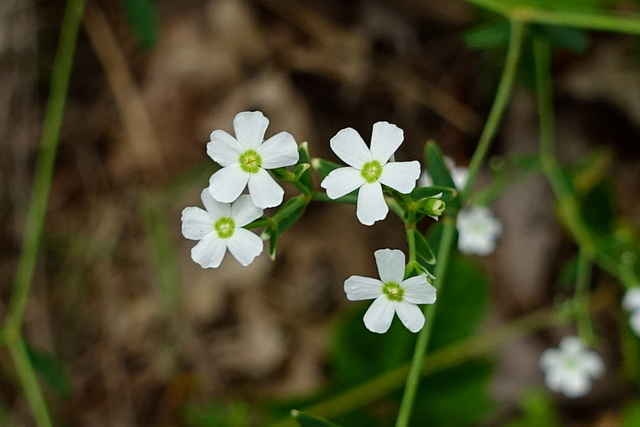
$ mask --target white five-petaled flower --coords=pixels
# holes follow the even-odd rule
[[[260,111],[253,112],[242,112],[236,115],[233,121],[235,138],[223,130],[216,130],[212,132],[207,148],[207,154],[223,167],[211,176],[209,190],[212,196],[216,201],[227,203],[235,201],[247,186],[254,205],[261,208],[266,208],[280,205],[283,199],[284,191],[280,186],[269,174],[267,170],[296,164],[299,158],[296,143],[292,135],[286,132],[280,132],[263,142],[265,134],[269,121]]]
[[[457,166],[455,162],[452,158],[448,156],[444,156],[444,160],[446,165],[449,170],[450,174],[455,185],[458,190],[462,190],[467,181],[468,173],[468,168],[463,166]],[[431,177],[425,169],[422,173],[417,184],[421,187],[426,187],[433,186],[433,182]]]
[[[457,220],[457,229],[459,234],[458,241],[458,247],[461,252],[467,254],[475,254],[485,256],[490,254],[495,250],[496,242],[502,231],[502,227],[500,223],[492,214],[490,209],[485,206],[476,206],[461,210],[458,215]]]
[[[383,195],[381,183],[406,195],[412,191],[420,174],[420,166],[418,161],[402,162],[390,162],[391,157],[402,143],[404,138],[403,130],[387,122],[378,122],[373,125],[370,149],[366,144],[357,131],[351,128],[342,129],[330,141],[330,145],[335,154],[349,166],[333,170],[321,183],[322,187],[326,189],[328,197],[335,200],[359,188],[356,211],[357,217],[362,224],[371,225],[377,221],[385,218],[389,210]]]
[[[343,283],[347,298],[352,301],[375,299],[364,316],[364,325],[371,331],[377,333],[384,333],[389,329],[395,312],[403,324],[412,332],[418,332],[424,325],[425,319],[423,313],[416,304],[433,304],[436,299],[436,290],[429,282],[425,275],[413,276],[403,281],[405,266],[405,255],[401,250],[381,249],[374,252],[380,280],[356,275],[350,277]]]
[[[628,289],[623,299],[622,306],[626,310],[630,313],[630,317],[629,321],[631,328],[636,335],[640,336],[640,287],[633,287],[635,288]]]
[[[186,207],[182,213],[182,234],[188,239],[199,241],[191,252],[192,259],[204,268],[216,268],[220,265],[227,250],[244,266],[248,265],[263,251],[263,242],[257,235],[242,227],[263,215],[263,210],[255,206],[248,195],[241,196],[232,204],[216,202],[211,196],[209,189],[204,189],[200,197],[206,210],[196,207]]]
[[[563,338],[558,349],[548,348],[541,354],[540,365],[544,371],[546,385],[553,391],[562,393],[569,397],[579,397],[588,393],[591,388],[591,381],[604,373],[604,363],[598,354],[587,349],[578,337],[572,336]]]

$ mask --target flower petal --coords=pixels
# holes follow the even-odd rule
[[[634,287],[627,290],[624,296],[622,303],[623,308],[629,312],[633,312],[640,309],[640,287]]]
[[[604,371],[604,364],[602,360],[595,352],[591,351],[586,351],[582,356],[580,360],[580,367],[583,372],[587,375],[591,376],[596,377],[600,376]]]
[[[584,345],[581,339],[575,336],[568,336],[563,338],[559,345],[559,348],[562,353],[568,356],[581,356],[585,349]]]
[[[377,221],[386,218],[389,209],[384,199],[380,183],[376,182],[371,184],[366,183],[360,187],[358,195],[356,215],[360,222],[365,225],[372,225]]]
[[[241,144],[245,151],[249,149],[257,149],[263,141],[266,130],[269,124],[269,120],[259,111],[255,111],[253,112],[242,112],[237,114],[233,121],[233,125],[237,141]]]
[[[540,366],[543,370],[547,371],[556,367],[560,366],[562,363],[562,356],[559,350],[553,348],[549,348],[544,350],[541,356],[540,361]]]
[[[206,147],[207,153],[212,159],[224,167],[234,163],[238,163],[240,155],[245,151],[240,143],[232,136],[222,130],[216,130],[211,133],[210,140]]]
[[[403,281],[405,268],[405,261],[406,259],[404,254],[401,250],[393,249],[379,249],[374,252],[374,255],[379,275],[383,283],[396,282],[394,283],[399,284]]]
[[[231,212],[230,205],[227,203],[222,203],[215,200],[212,197],[209,189],[205,188],[201,194],[201,199],[206,210],[214,222],[218,219],[222,217],[229,217]]]
[[[382,174],[379,179],[381,183],[398,191],[401,193],[406,194],[410,193],[416,186],[416,181],[420,176],[420,165],[418,161],[411,161],[409,162],[390,162],[383,166]]]
[[[219,238],[214,232],[208,234],[195,246],[191,249],[191,256],[193,260],[204,268],[217,268],[221,263],[226,251],[227,246],[224,240]]]
[[[239,228],[253,221],[263,215],[263,209],[256,207],[251,199],[250,195],[242,195],[231,205],[230,216],[234,219],[236,228]]]
[[[344,167],[333,170],[329,173],[320,184],[322,188],[326,188],[327,196],[332,199],[336,199],[350,193],[351,192],[360,187],[366,182],[360,171],[351,167]]]
[[[227,241],[228,248],[230,252],[238,261],[242,266],[248,266],[263,250],[263,242],[260,237],[248,230],[241,228],[236,228],[232,237],[230,237]]]
[[[198,207],[188,207],[183,210],[181,219],[182,223],[182,233],[185,238],[193,240],[200,240],[207,234],[213,231],[213,221],[209,214],[204,210]]]
[[[371,332],[378,333],[385,333],[389,328],[393,319],[394,313],[395,311],[393,305],[384,294],[375,299],[365,314],[363,320],[365,325]]]
[[[259,169],[257,173],[251,175],[248,184],[250,196],[255,206],[263,209],[280,205],[282,203],[284,195],[284,191],[276,181],[271,177],[267,171],[263,169]]]
[[[364,164],[372,160],[370,151],[366,144],[359,134],[352,128],[346,128],[339,131],[330,141],[331,148],[338,157],[347,164],[357,169],[361,169]]]
[[[298,162],[299,157],[297,145],[292,135],[287,132],[280,132],[267,140],[256,150],[262,158],[262,168],[269,169],[294,165]]]
[[[422,312],[419,307],[414,304],[402,301],[394,304],[395,310],[399,318],[408,330],[414,333],[418,332],[424,326],[425,320],[424,314]]]
[[[382,291],[383,283],[379,280],[361,276],[353,275],[347,279],[344,284],[344,289],[348,300],[353,301],[372,299],[374,299],[382,295]]]
[[[570,374],[567,372],[561,387],[562,392],[568,397],[574,398],[582,396],[588,393],[591,388],[591,384],[589,378],[581,372],[571,372]]]
[[[402,282],[401,285],[404,289],[404,301],[415,304],[433,304],[436,300],[436,288],[429,283],[424,275],[420,275],[411,277]]]
[[[246,186],[250,175],[242,170],[239,164],[233,164],[220,169],[211,176],[208,189],[211,195],[217,202],[230,203],[236,200]]]
[[[385,121],[381,121],[374,124],[373,126],[371,140],[371,158],[377,160],[383,164],[387,163],[390,158],[402,143],[404,139],[404,133],[402,129]]]

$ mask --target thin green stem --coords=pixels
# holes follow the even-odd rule
[[[509,5],[504,2],[497,0],[466,0],[467,2],[502,15],[507,18],[512,19],[516,19],[526,22],[550,25],[580,28],[588,30],[610,31],[615,32],[633,34],[640,34],[640,15],[636,14],[625,15],[608,13],[599,13],[572,11],[552,10],[519,5]]]
[[[466,340],[436,351],[426,356],[422,359],[420,375],[424,376],[442,369],[455,366],[474,358],[490,352],[496,348],[514,339],[524,336],[541,329],[557,326],[561,321],[561,312],[557,309],[545,308],[512,321],[498,328],[480,333],[472,336]],[[410,364],[405,364],[375,378],[329,398],[321,402],[304,409],[303,412],[325,418],[332,418],[372,403],[382,398],[403,385],[410,369]],[[269,427],[292,427],[297,425],[295,421],[289,418],[275,423]]]
[[[36,423],[40,427],[49,427],[53,425],[28,354],[22,334],[22,328],[41,240],[61,127],[77,38],[84,6],[84,0],[68,0],[61,27],[61,31],[51,79],[50,94],[46,108],[33,187],[23,240],[22,249],[18,263],[14,285],[5,323],[5,342],[9,349],[23,391]]]
[[[472,185],[480,169],[484,163],[491,144],[496,134],[507,104],[510,97],[517,73],[519,60],[522,49],[524,27],[523,22],[515,19],[511,21],[511,30],[509,46],[502,75],[498,87],[497,92],[486,123],[479,139],[478,145],[471,160],[469,167],[468,177],[460,196],[463,201],[469,197]]]
[[[429,342],[436,311],[437,304],[426,305],[424,310],[425,318],[425,324],[418,336],[406,383],[404,392],[396,422],[396,427],[406,427],[409,422],[422,369],[423,361]],[[436,265],[434,286],[439,292],[444,282],[445,275],[453,245],[455,234],[455,219],[448,217],[443,219],[444,224],[444,228],[437,256],[438,262]]]
[[[588,344],[593,344],[594,340],[594,336],[590,313],[590,288],[592,268],[592,263],[582,251],[578,254],[577,267],[576,287],[574,299],[576,324],[580,338]]]

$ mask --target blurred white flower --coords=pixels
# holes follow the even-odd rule
[[[456,187],[459,191],[463,188],[466,183],[468,175],[468,168],[461,166],[457,166],[452,158],[448,156],[444,156],[444,160]],[[418,182],[418,187],[426,187],[434,185],[430,175],[425,169],[421,175]]]
[[[622,305],[624,309],[630,313],[630,317],[629,321],[631,329],[633,330],[636,335],[640,336],[640,287],[635,287],[627,290],[623,299]]]
[[[579,397],[588,393],[591,388],[591,381],[604,373],[604,363],[598,354],[585,348],[583,343],[578,337],[572,336],[563,338],[558,349],[547,349],[541,354],[540,365],[545,375],[545,381],[550,390],[562,393],[569,397]]]
[[[263,251],[263,242],[257,235],[242,227],[263,215],[263,210],[255,206],[248,195],[241,196],[232,204],[216,202],[211,196],[209,189],[204,189],[201,198],[206,210],[196,207],[186,207],[182,213],[182,235],[188,239],[199,241],[191,252],[192,259],[204,268],[216,268],[220,265],[227,250],[244,266],[248,265]]]
[[[362,224],[371,225],[377,221],[385,218],[389,209],[384,199],[382,188],[383,184],[404,194],[410,193],[415,187],[416,181],[420,174],[420,166],[418,161],[402,162],[389,162],[391,157],[402,143],[404,138],[402,129],[387,122],[378,122],[373,125],[370,150],[358,133],[352,128],[341,129],[330,141],[330,145],[335,154],[349,166],[335,169],[321,182],[321,186],[326,189],[329,198],[337,199],[359,188],[356,211],[357,217]]]
[[[222,130],[216,130],[212,132],[207,148],[207,154],[223,167],[211,176],[209,190],[212,196],[216,201],[227,203],[235,201],[247,186],[254,205],[261,208],[275,207],[281,204],[284,196],[284,190],[270,175],[267,170],[296,164],[299,158],[297,145],[292,135],[286,132],[280,132],[263,142],[264,137],[269,121],[260,111],[253,112],[242,112],[237,114],[233,121],[235,137]]]
[[[475,254],[485,256],[490,254],[495,250],[496,242],[502,231],[501,223],[495,218],[488,207],[484,206],[476,206],[464,209],[459,212],[457,219],[457,229],[459,234],[458,241],[458,247],[461,252],[467,254]]]
[[[363,318],[366,328],[375,333],[384,333],[389,329],[395,313],[404,325],[412,332],[418,332],[424,325],[425,319],[421,309],[415,304],[433,304],[436,299],[436,290],[429,282],[433,276],[418,275],[403,280],[405,268],[405,255],[401,250],[381,249],[374,252],[380,280],[356,275],[350,277],[343,283],[347,298],[352,301],[375,299]]]

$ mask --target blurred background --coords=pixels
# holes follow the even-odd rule
[[[347,302],[341,286],[350,274],[375,275],[373,250],[386,247],[405,249],[402,223],[392,217],[369,228],[356,221],[354,207],[311,203],[302,220],[283,236],[274,262],[264,253],[246,269],[228,256],[218,270],[203,270],[189,258],[192,243],[180,235],[180,214],[184,207],[200,205],[199,194],[216,168],[204,150],[214,128],[232,132],[232,119],[239,111],[260,110],[271,120],[267,137],[286,129],[300,142],[307,141],[312,156],[337,161],[327,142],[340,129],[353,126],[368,141],[373,123],[384,119],[405,130],[405,142],[396,155],[397,160],[421,159],[424,142],[432,138],[460,165],[468,165],[493,98],[505,56],[509,28],[496,16],[461,1],[379,0],[159,0],[155,2],[88,0],[78,42],[42,244],[25,323],[31,353],[57,426],[218,426],[265,425],[330,390],[343,389],[377,373],[366,370],[345,380],[378,354],[395,354],[375,367],[378,373],[409,360],[414,335],[396,330],[397,341],[371,335],[360,321],[364,306]],[[555,32],[539,27],[555,44],[553,66],[559,154],[563,163],[592,158],[598,183],[604,182],[611,210],[637,228],[640,221],[640,51],[637,37],[607,33]],[[5,317],[20,249],[64,1],[4,0],[0,4],[0,316]],[[619,311],[620,285],[598,270],[593,277],[599,307],[595,332],[609,338],[598,348],[609,368],[586,398],[570,400],[544,391],[538,364],[539,354],[573,329],[548,330],[513,341],[493,352],[477,386],[485,400],[467,419],[457,420],[463,400],[478,400],[454,387],[438,421],[416,421],[416,425],[504,425],[523,416],[522,400],[536,403],[561,425],[616,426],[637,385],[620,380],[619,369],[625,364],[619,350],[627,319]],[[551,190],[541,174],[533,172],[509,185],[493,206],[505,229],[495,255],[464,259],[482,290],[457,294],[456,306],[482,305],[476,319],[484,331],[551,303],[569,289],[557,287],[558,275],[576,250],[556,218]],[[525,49],[515,92],[491,156],[537,151],[537,117],[531,77],[531,54]],[[32,425],[6,349],[0,350],[0,419],[7,425]],[[398,401],[392,396],[361,411],[360,418],[344,418],[343,425],[391,425]],[[552,6],[579,9],[607,7],[622,11],[640,11],[636,1],[564,1]],[[365,353],[346,356],[335,349],[351,345]],[[478,189],[491,182],[487,169],[479,179]],[[397,352],[400,341],[410,350]],[[455,378],[470,378],[463,370]]]

